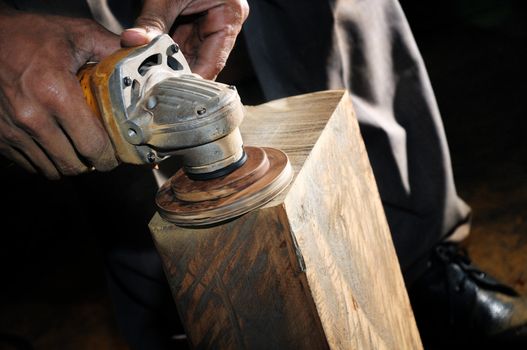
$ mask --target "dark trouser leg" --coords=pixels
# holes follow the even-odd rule
[[[123,165],[110,173],[100,174],[93,173],[78,179],[80,189],[86,201],[90,202],[87,207],[93,208],[91,215],[99,228],[96,233],[104,250],[106,273],[110,293],[116,313],[116,318],[122,334],[132,349],[174,349],[178,344],[170,339],[173,335],[183,333],[176,309],[163,271],[161,262],[153,243],[147,225],[154,212],[154,196],[157,189],[151,169]]]

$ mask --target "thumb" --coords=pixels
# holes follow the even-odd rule
[[[121,44],[126,47],[143,45],[148,43],[157,36],[168,32],[170,28],[181,11],[183,1],[159,0],[145,0],[140,16],[136,19],[134,27],[123,31],[121,35]]]

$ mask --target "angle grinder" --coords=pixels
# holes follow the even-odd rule
[[[118,158],[121,162],[133,164],[155,164],[173,156],[180,157],[183,167],[161,187],[156,196],[156,202],[160,215],[167,220],[181,226],[205,226],[222,222],[234,218],[264,205],[286,188],[292,179],[292,171],[287,155],[278,149],[244,146],[239,128],[243,120],[245,111],[235,87],[206,79],[192,73],[177,44],[167,35],[161,35],[142,47],[122,49],[96,64],[88,64],[79,71],[78,76],[87,102],[104,125],[110,137]]]

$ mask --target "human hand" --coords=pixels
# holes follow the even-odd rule
[[[56,179],[63,175],[75,175],[86,171],[93,166],[98,170],[107,171],[118,165],[111,142],[103,126],[87,105],[75,73],[88,61],[97,61],[119,48],[119,37],[110,33],[92,20],[32,14],[15,11],[0,4],[0,154],[31,172],[39,172],[51,179]]]
[[[192,71],[208,79],[214,79],[223,68],[234,45],[237,36],[241,29],[242,25],[249,13],[249,7],[246,0],[145,0],[141,14],[136,20],[135,27],[124,31],[121,35],[121,42],[123,46],[136,46],[145,44],[160,34],[167,33],[174,25],[172,37],[177,44],[178,43],[190,66]]]

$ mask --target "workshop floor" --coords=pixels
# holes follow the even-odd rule
[[[523,294],[527,293],[527,140],[526,66],[527,58],[525,21],[513,21],[511,25],[490,26],[450,18],[434,21],[419,15],[419,5],[407,12],[427,64],[443,115],[449,141],[458,191],[474,210],[473,231],[466,243],[473,260],[487,271],[516,288]],[[98,228],[83,216],[82,198],[75,197],[74,190],[69,183],[49,183],[9,168],[0,174],[4,207],[14,203],[25,211],[3,210],[2,221],[8,223],[2,231],[2,244],[0,248],[0,339],[8,334],[21,336],[19,344],[23,345],[23,340],[32,343],[35,349],[127,349],[117,330],[106,288],[100,250],[92,232]],[[16,349],[1,342],[0,349]]]

